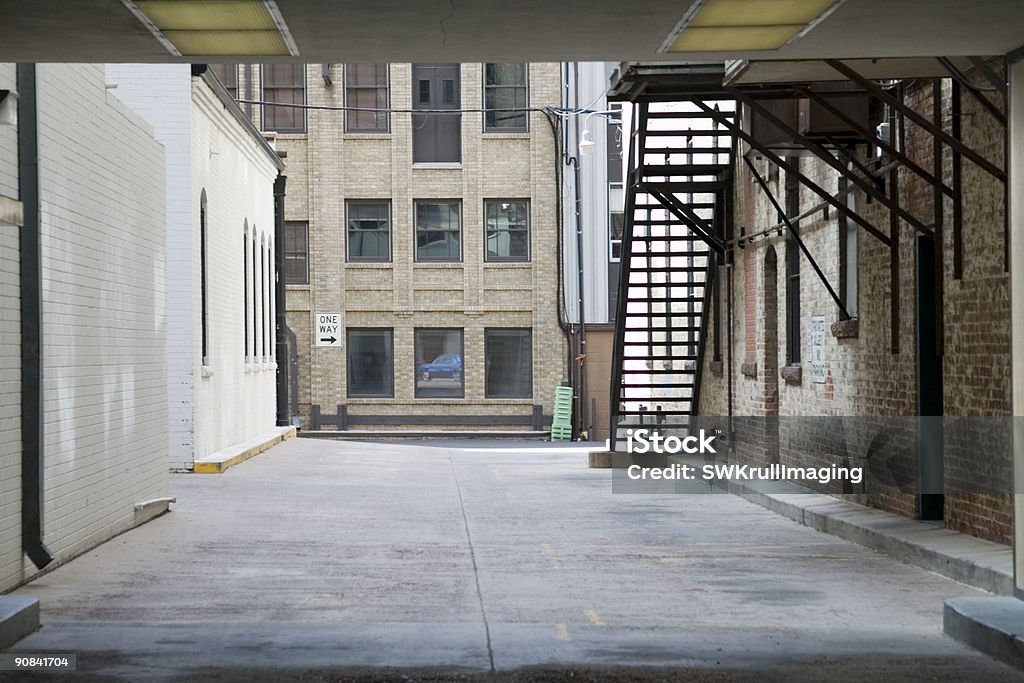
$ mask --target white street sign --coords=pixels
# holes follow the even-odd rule
[[[342,347],[342,342],[340,329],[341,323],[341,315],[338,313],[321,313],[316,315],[315,325],[314,330],[317,347]]]

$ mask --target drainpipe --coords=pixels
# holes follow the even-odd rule
[[[286,176],[278,174],[274,184],[275,284],[275,309],[276,350],[275,357],[277,367],[276,374],[276,426],[290,426],[291,420],[289,405],[289,377],[285,279],[284,271],[285,265],[285,243],[284,210]]]
[[[21,379],[21,427],[22,449],[21,471],[22,491],[22,549],[37,568],[42,569],[55,558],[43,542],[43,440],[41,248],[36,71],[36,64],[17,64],[18,113],[18,163],[19,197],[23,205],[24,217],[20,232],[20,253]]]

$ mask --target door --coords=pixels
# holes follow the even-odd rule
[[[413,114],[413,163],[461,162],[461,116],[459,112],[461,100],[459,64],[414,64],[412,69],[413,87],[413,110],[426,110],[430,113]]]
[[[938,520],[943,518],[944,506],[943,488],[944,484],[943,420],[943,363],[937,345],[936,272],[935,245],[931,237],[918,236],[916,242],[916,270],[915,303],[917,343],[918,448],[919,496],[919,515],[921,519]]]

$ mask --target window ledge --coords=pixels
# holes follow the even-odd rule
[[[712,373],[719,376],[723,375],[724,369],[724,365],[722,361],[712,361],[709,366]]]
[[[342,134],[342,140],[392,140],[392,133],[387,133],[376,132],[372,133],[356,133],[351,132]]]
[[[497,261],[484,261],[484,267],[488,269],[530,269],[533,265],[531,261],[524,261],[520,262],[516,261],[505,262]]]
[[[389,261],[374,262],[372,261],[353,261],[345,263],[345,268],[358,269],[389,269],[393,267],[393,263]]]
[[[308,283],[304,284],[297,284],[299,283],[291,284],[286,284],[286,290],[301,291],[306,291],[310,290],[310,286]]]
[[[462,162],[413,162],[412,166],[414,170],[462,170]]]
[[[859,334],[859,319],[855,318],[845,320],[841,320],[832,324],[831,328],[831,332],[834,337],[838,339],[858,338]]]
[[[800,365],[789,365],[781,368],[780,373],[781,376],[787,384],[794,385],[802,385],[802,369]]]
[[[491,131],[481,133],[481,139],[486,140],[500,140],[504,139],[521,140],[528,140],[532,137],[529,131],[503,132]]]
[[[744,362],[741,366],[741,373],[747,377],[756,378],[757,374],[757,366],[756,362]]]
[[[413,265],[415,269],[428,269],[432,268],[439,269],[462,269],[465,265],[461,262],[415,262]]]
[[[201,375],[204,379],[212,377],[214,373],[214,369],[210,366],[204,364],[201,367]]]

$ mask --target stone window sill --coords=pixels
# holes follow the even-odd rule
[[[838,339],[844,339],[857,338],[859,335],[859,319],[855,318],[837,321],[831,325],[831,332],[834,337]]]
[[[724,365],[722,361],[712,361],[710,364],[710,371],[714,374],[718,376],[723,375],[724,369]]]
[[[780,369],[780,374],[786,383],[792,385],[802,385],[802,369],[800,365],[791,365],[789,366],[785,366]]]
[[[756,362],[746,362],[741,365],[741,373],[747,377],[756,378],[757,374],[757,367]]]

